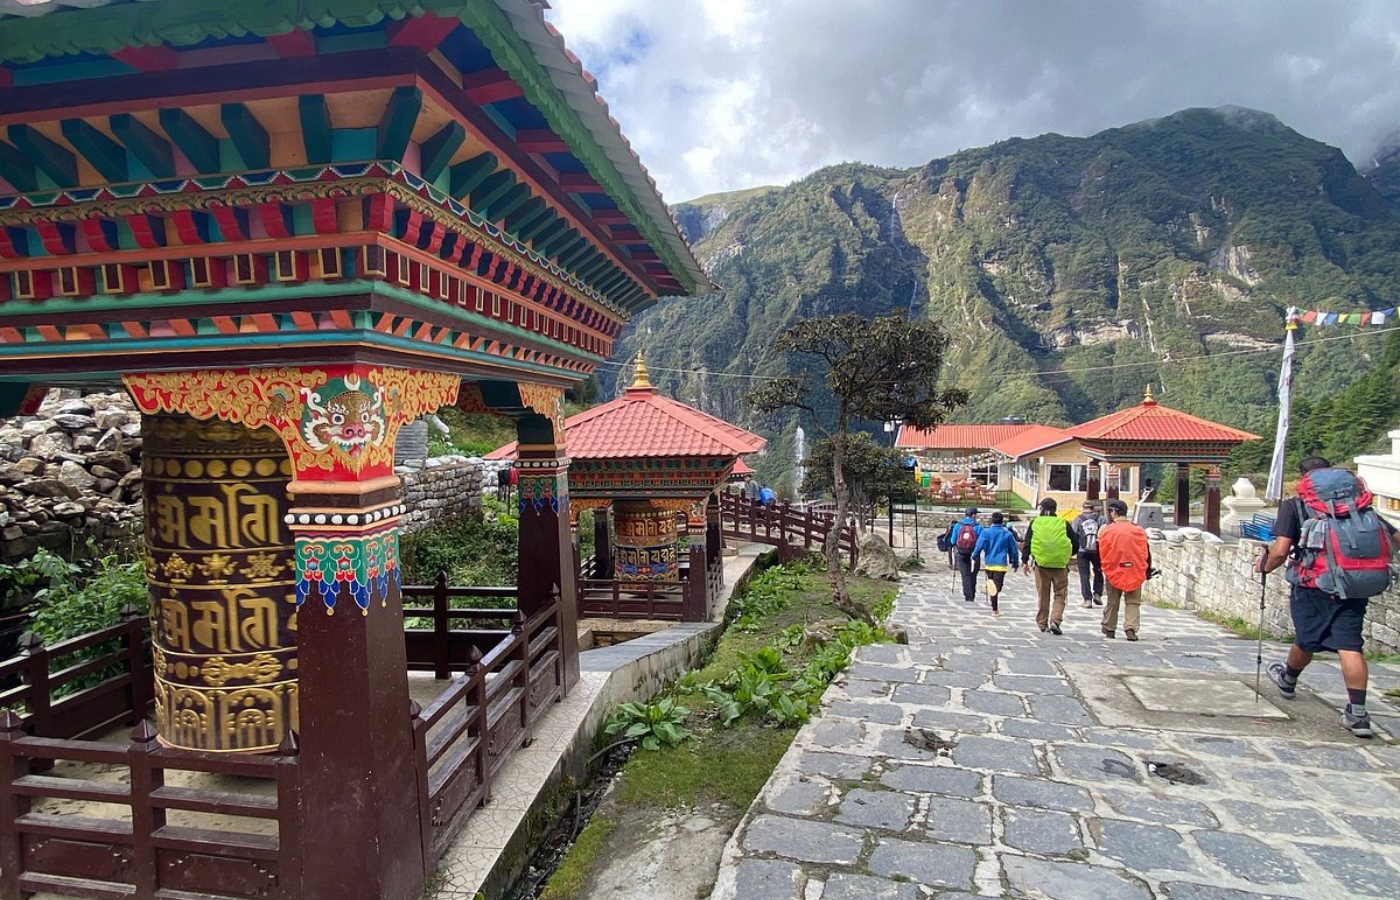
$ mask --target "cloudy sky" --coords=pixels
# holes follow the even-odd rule
[[[1082,135],[1196,106],[1238,105],[1268,111],[1302,133],[1342,148],[1363,169],[1379,144],[1400,131],[1400,3],[1393,0],[552,0],[548,16],[599,82],[602,94],[669,202],[764,184],[784,184],[827,164],[850,160],[908,168],[964,148],[1049,132]]]

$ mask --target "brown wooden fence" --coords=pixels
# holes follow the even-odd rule
[[[300,777],[294,737],[271,756],[201,753],[160,747],[154,729],[143,720],[134,731],[129,745],[27,736],[20,716],[8,711],[0,720],[0,768],[4,782],[0,795],[0,896],[15,898],[42,891],[91,898],[216,897],[292,900],[301,892]],[[266,791],[245,789],[236,793],[176,785],[191,773],[231,776],[270,783]],[[73,802],[110,804],[119,808],[118,817],[67,815],[65,805]],[[63,777],[53,774],[86,763],[92,777]],[[219,829],[200,827],[200,814],[222,817]]]
[[[0,694],[0,800],[0,898],[16,898],[39,891],[94,898],[260,898],[293,900],[300,892],[302,831],[301,786],[295,733],[272,755],[212,754],[162,747],[146,718],[153,694],[146,620],[142,617],[49,648],[30,640],[21,655],[0,664],[0,677],[21,682]],[[529,742],[536,723],[564,693],[563,650],[557,589],[548,606],[527,619],[516,607],[515,588],[450,588],[441,576],[436,585],[404,587],[405,607],[405,618],[427,619],[429,627],[405,629],[409,666],[455,680],[425,709],[411,708],[424,857],[428,874],[470,813],[490,796],[490,782],[516,749]],[[103,735],[122,723],[137,723],[128,746],[77,738]],[[72,803],[105,804],[104,813],[68,816]],[[489,609],[453,609],[455,598],[497,602]],[[237,790],[187,785],[238,777]],[[95,678],[97,682],[58,699],[55,694]]]
[[[795,508],[786,503],[778,503],[772,506],[763,506],[742,495],[725,491],[720,493],[721,526],[723,535],[727,537],[778,546],[781,552],[784,548],[796,545],[808,550],[820,551],[834,522],[832,514],[824,511]],[[841,529],[838,545],[847,556],[851,567],[857,563],[857,540],[854,527],[848,524]]]
[[[535,724],[548,711],[548,705],[562,697],[564,679],[558,594],[556,590],[549,607],[528,618],[514,610],[511,630],[483,655],[475,646],[469,647],[467,669],[427,708],[412,707],[415,751],[424,856],[431,869],[475,807],[490,799],[491,781],[515,749],[530,742]]]

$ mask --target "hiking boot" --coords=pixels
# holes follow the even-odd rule
[[[1352,713],[1352,705],[1348,703],[1344,711],[1342,725],[1354,735],[1361,738],[1369,738],[1374,736],[1369,715],[1364,711],[1358,715]]]
[[[1093,597],[1093,606],[1103,606],[1103,597],[1100,595]]]
[[[993,609],[990,614],[994,617],[999,617],[1002,615],[999,610]]]
[[[1092,608],[1093,604],[1092,600],[1088,599],[1084,599],[1082,602],[1082,606],[1085,608]]]
[[[1137,641],[1138,639],[1136,632],[1132,630],[1125,630],[1125,637],[1127,641]]]
[[[1102,632],[1104,637],[1108,639],[1116,639],[1116,633],[1111,631],[1106,631],[1106,630]]]
[[[1051,621],[1048,627],[1050,633],[1057,635],[1062,635],[1063,633],[1061,629],[1060,623]]]
[[[1285,664],[1281,663],[1273,663],[1268,666],[1267,671],[1271,680],[1276,686],[1283,698],[1291,700],[1296,698],[1296,680],[1291,683],[1287,681]]]

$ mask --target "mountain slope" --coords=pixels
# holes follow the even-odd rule
[[[1373,183],[1359,176],[1340,151],[1300,135],[1264,113],[1229,108],[1189,111],[1079,139],[1050,135],[961,152],[910,172],[850,164],[827,168],[787,187],[726,201],[727,216],[709,216],[695,248],[723,293],[663,303],[642,316],[621,343],[620,360],[644,348],[654,378],[680,398],[735,421],[760,426],[739,401],[752,378],[784,371],[786,363],[767,351],[772,338],[797,317],[851,311],[874,315],[901,308],[940,320],[955,339],[947,377],[973,394],[958,419],[986,420],[1012,414],[1055,424],[1083,420],[1136,401],[1150,381],[1166,404],[1264,434],[1271,433],[1278,352],[1250,353],[1280,341],[1282,312],[1289,304],[1338,312],[1393,307],[1400,296],[1400,222]],[[1335,394],[1360,376],[1382,347],[1379,338],[1355,328],[1302,337],[1351,335],[1355,338],[1301,347],[1295,391],[1308,400]],[[786,435],[778,434],[774,455],[788,459]]]

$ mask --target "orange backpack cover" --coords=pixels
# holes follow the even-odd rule
[[[1147,578],[1149,555],[1148,543],[1145,531],[1137,525],[1121,520],[1107,525],[1100,530],[1098,539],[1100,560],[1105,579],[1116,588],[1125,592],[1139,589]]]

